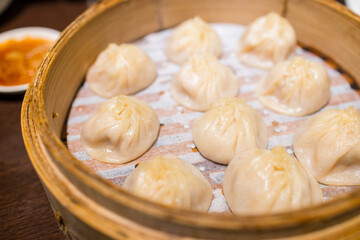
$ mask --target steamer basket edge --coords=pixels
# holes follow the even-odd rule
[[[246,239],[277,237],[295,237],[302,234],[310,234],[315,240],[317,235],[332,237],[359,234],[356,230],[356,226],[360,226],[360,218],[354,216],[360,212],[360,193],[357,192],[319,207],[289,214],[282,214],[258,218],[225,217],[197,214],[169,209],[149,203],[128,194],[106,182],[98,176],[89,172],[80,164],[75,161],[61,141],[59,127],[63,125],[66,117],[66,110],[59,111],[60,118],[53,118],[52,113],[57,112],[56,106],[47,103],[45,98],[51,96],[54,80],[58,76],[53,76],[51,71],[57,68],[52,68],[66,50],[70,40],[74,40],[91,21],[116,8],[121,8],[132,11],[144,5],[144,1],[138,0],[131,1],[104,1],[92,7],[83,14],[67,28],[42,64],[36,77],[25,97],[22,112],[22,127],[25,144],[33,165],[43,183],[52,205],[63,217],[62,221],[67,226],[68,232],[77,238],[83,237],[86,232],[78,230],[74,225],[84,223],[82,228],[89,228],[96,232],[91,236],[130,239],[144,239],[140,232],[148,232],[147,239],[165,239],[177,237],[198,237],[231,239],[240,234]],[[186,3],[193,6],[197,4],[201,7],[203,1],[148,1],[144,11],[151,20],[145,29],[140,29],[141,33],[131,33],[126,42],[147,34],[173,25],[181,19],[172,20],[170,14],[179,2]],[[290,21],[295,21],[297,16],[294,8],[311,6],[326,12],[339,14],[352,25],[358,27],[354,37],[360,37],[360,22],[358,17],[339,5],[322,0],[306,0],[299,4],[299,0],[286,1],[287,10],[285,11]],[[69,99],[68,106],[62,106],[63,110],[68,108],[77,88],[81,83],[84,75],[66,95]],[[284,1],[271,1],[274,3],[269,10],[283,12]],[[96,218],[108,220],[109,228],[96,225]],[[355,79],[359,79],[360,75],[352,66],[343,68],[355,75]],[[211,12],[206,14],[207,9],[203,9],[200,15],[206,15],[205,19],[216,20]],[[188,6],[188,11],[182,14],[187,17],[194,15],[193,9]],[[85,206],[93,206],[93,209],[79,209],[79,202]],[[305,35],[309,34],[300,23],[299,28]],[[333,56],[334,52],[324,50],[325,55]],[[110,211],[105,214],[100,212],[105,207]],[[225,1],[241,4],[248,1]],[[263,3],[263,0],[252,1],[252,4]],[[215,1],[209,1],[208,5],[216,5]],[[163,19],[159,22],[159,9]],[[297,31],[297,22],[292,22]],[[359,46],[354,53],[360,53]],[[60,186],[64,181],[68,186]],[[250,19],[241,19],[244,23]],[[353,62],[359,62],[359,56]],[[87,67],[81,66],[82,71]],[[124,225],[117,226],[116,222]],[[171,219],[171,223],[166,222]]]

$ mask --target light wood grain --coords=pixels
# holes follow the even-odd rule
[[[323,39],[320,51],[329,56],[340,51],[332,49],[334,42],[327,40],[328,36],[304,30],[303,19],[296,14],[297,7],[316,6],[318,14],[332,10],[341,21],[358,24],[359,20],[345,10],[330,2],[317,0],[306,0],[297,6],[297,0],[289,0],[287,5],[278,0],[266,1],[262,0],[250,1],[240,0],[212,1],[194,0],[190,1],[150,0],[141,0],[123,1],[107,0],[93,6],[68,27],[43,63],[25,98],[22,113],[22,125],[25,143],[34,167],[43,183],[53,207],[70,236],[81,239],[104,239],[108,238],[127,239],[250,239],[276,238],[291,239],[342,239],[352,238],[359,235],[360,217],[360,190],[342,197],[336,200],[313,207],[289,213],[261,216],[230,216],[203,214],[169,208],[151,203],[136,197],[111,184],[92,172],[73,158],[61,140],[61,133],[70,105],[77,90],[83,80],[86,70],[95,57],[108,43],[115,42],[120,43],[134,40],[148,33],[178,24],[182,20],[193,15],[200,15],[210,21],[221,22],[246,23],[268,11],[285,12],[294,25],[300,41],[315,47],[319,45],[314,45],[317,38]],[[330,32],[335,29],[326,24],[328,19],[309,14],[312,19],[323,23],[324,33]],[[341,64],[358,77],[360,76],[352,64],[345,61]],[[313,39],[305,41],[312,34],[316,34]],[[354,41],[347,40],[349,44],[357,45]]]
[[[282,14],[284,8],[285,0],[274,0],[270,1],[266,0],[236,0],[238,1],[230,0],[224,0],[220,1],[216,0],[200,0],[196,1],[190,0],[162,0],[159,5],[160,9],[159,11],[161,19],[161,27],[166,28],[172,27],[187,19],[198,15],[208,22],[227,22],[247,25],[248,24],[255,19],[270,12],[275,12]]]
[[[286,12],[286,17],[295,28],[299,42],[324,54],[333,60],[352,76],[359,85],[360,83],[360,70],[359,66],[360,60],[360,17],[350,11],[344,6],[333,1],[323,0],[288,0]]]

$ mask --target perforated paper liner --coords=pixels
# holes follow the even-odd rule
[[[119,165],[103,163],[93,159],[86,154],[81,144],[80,135],[82,127],[91,114],[96,111],[100,103],[106,100],[92,93],[86,83],[80,88],[72,104],[66,128],[67,132],[67,144],[71,153],[91,170],[109,181],[121,186],[125,179],[134,169],[136,164],[160,154],[173,154],[189,162],[197,167],[211,183],[214,195],[209,212],[224,213],[229,213],[222,189],[222,179],[226,166],[214,163],[203,158],[196,149],[192,139],[191,122],[201,116],[201,112],[192,111],[177,104],[172,98],[169,91],[172,79],[179,69],[178,65],[169,61],[165,55],[164,48],[171,29],[151,34],[134,42],[150,56],[157,66],[157,77],[154,83],[144,90],[134,95],[150,104],[157,114],[162,124],[158,138],[154,145],[141,157],[128,163]],[[308,117],[290,117],[275,113],[263,107],[256,97],[255,90],[257,82],[268,72],[245,66],[238,61],[236,54],[236,46],[239,38],[245,30],[245,26],[230,24],[216,23],[212,25],[220,37],[223,43],[223,53],[220,61],[228,66],[233,70],[240,81],[241,85],[238,97],[245,99],[263,118],[268,127],[269,141],[268,150],[277,145],[282,145],[286,147],[288,152],[292,154],[292,139],[295,129]],[[296,54],[321,63],[325,66],[331,78],[331,98],[328,104],[321,111],[330,108],[337,108],[344,109],[350,106],[360,109],[360,96],[350,85],[345,76],[337,71],[334,64],[326,62],[320,57],[297,46]],[[322,186],[324,201],[340,194],[358,187],[338,187]]]

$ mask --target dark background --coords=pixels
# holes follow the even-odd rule
[[[23,94],[18,95],[0,95],[0,239],[64,239],[65,237],[59,229],[53,213],[43,190],[40,182],[31,164],[25,149],[22,138],[20,124],[20,114]],[[69,24],[80,14],[84,11],[93,0],[52,0],[54,1],[46,0],[13,0],[10,6],[0,16],[0,33],[15,28],[30,26],[40,26],[52,28],[62,31]],[[339,0],[342,4],[343,0]]]
[[[41,184],[34,170],[28,157],[23,143],[20,125],[20,114],[23,94],[10,96],[0,95],[0,239],[64,239],[65,237],[59,229],[53,213],[47,199]],[[28,1],[22,0],[18,1],[14,0],[8,8],[0,16],[0,33],[15,28],[30,26],[39,26],[52,28],[61,31],[75,19],[80,14],[87,8],[87,2],[84,0],[71,1],[60,0],[46,1],[42,0]]]

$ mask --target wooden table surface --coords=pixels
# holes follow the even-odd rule
[[[41,184],[30,162],[23,143],[20,125],[20,114],[23,94],[19,95],[11,96],[0,95],[0,239],[66,239],[58,226]],[[30,26],[41,26],[55,29],[62,30],[87,8],[87,2],[84,0],[69,1],[71,0],[36,0],[32,1],[22,0],[14,0],[9,7],[0,17],[0,33],[15,28]]]

